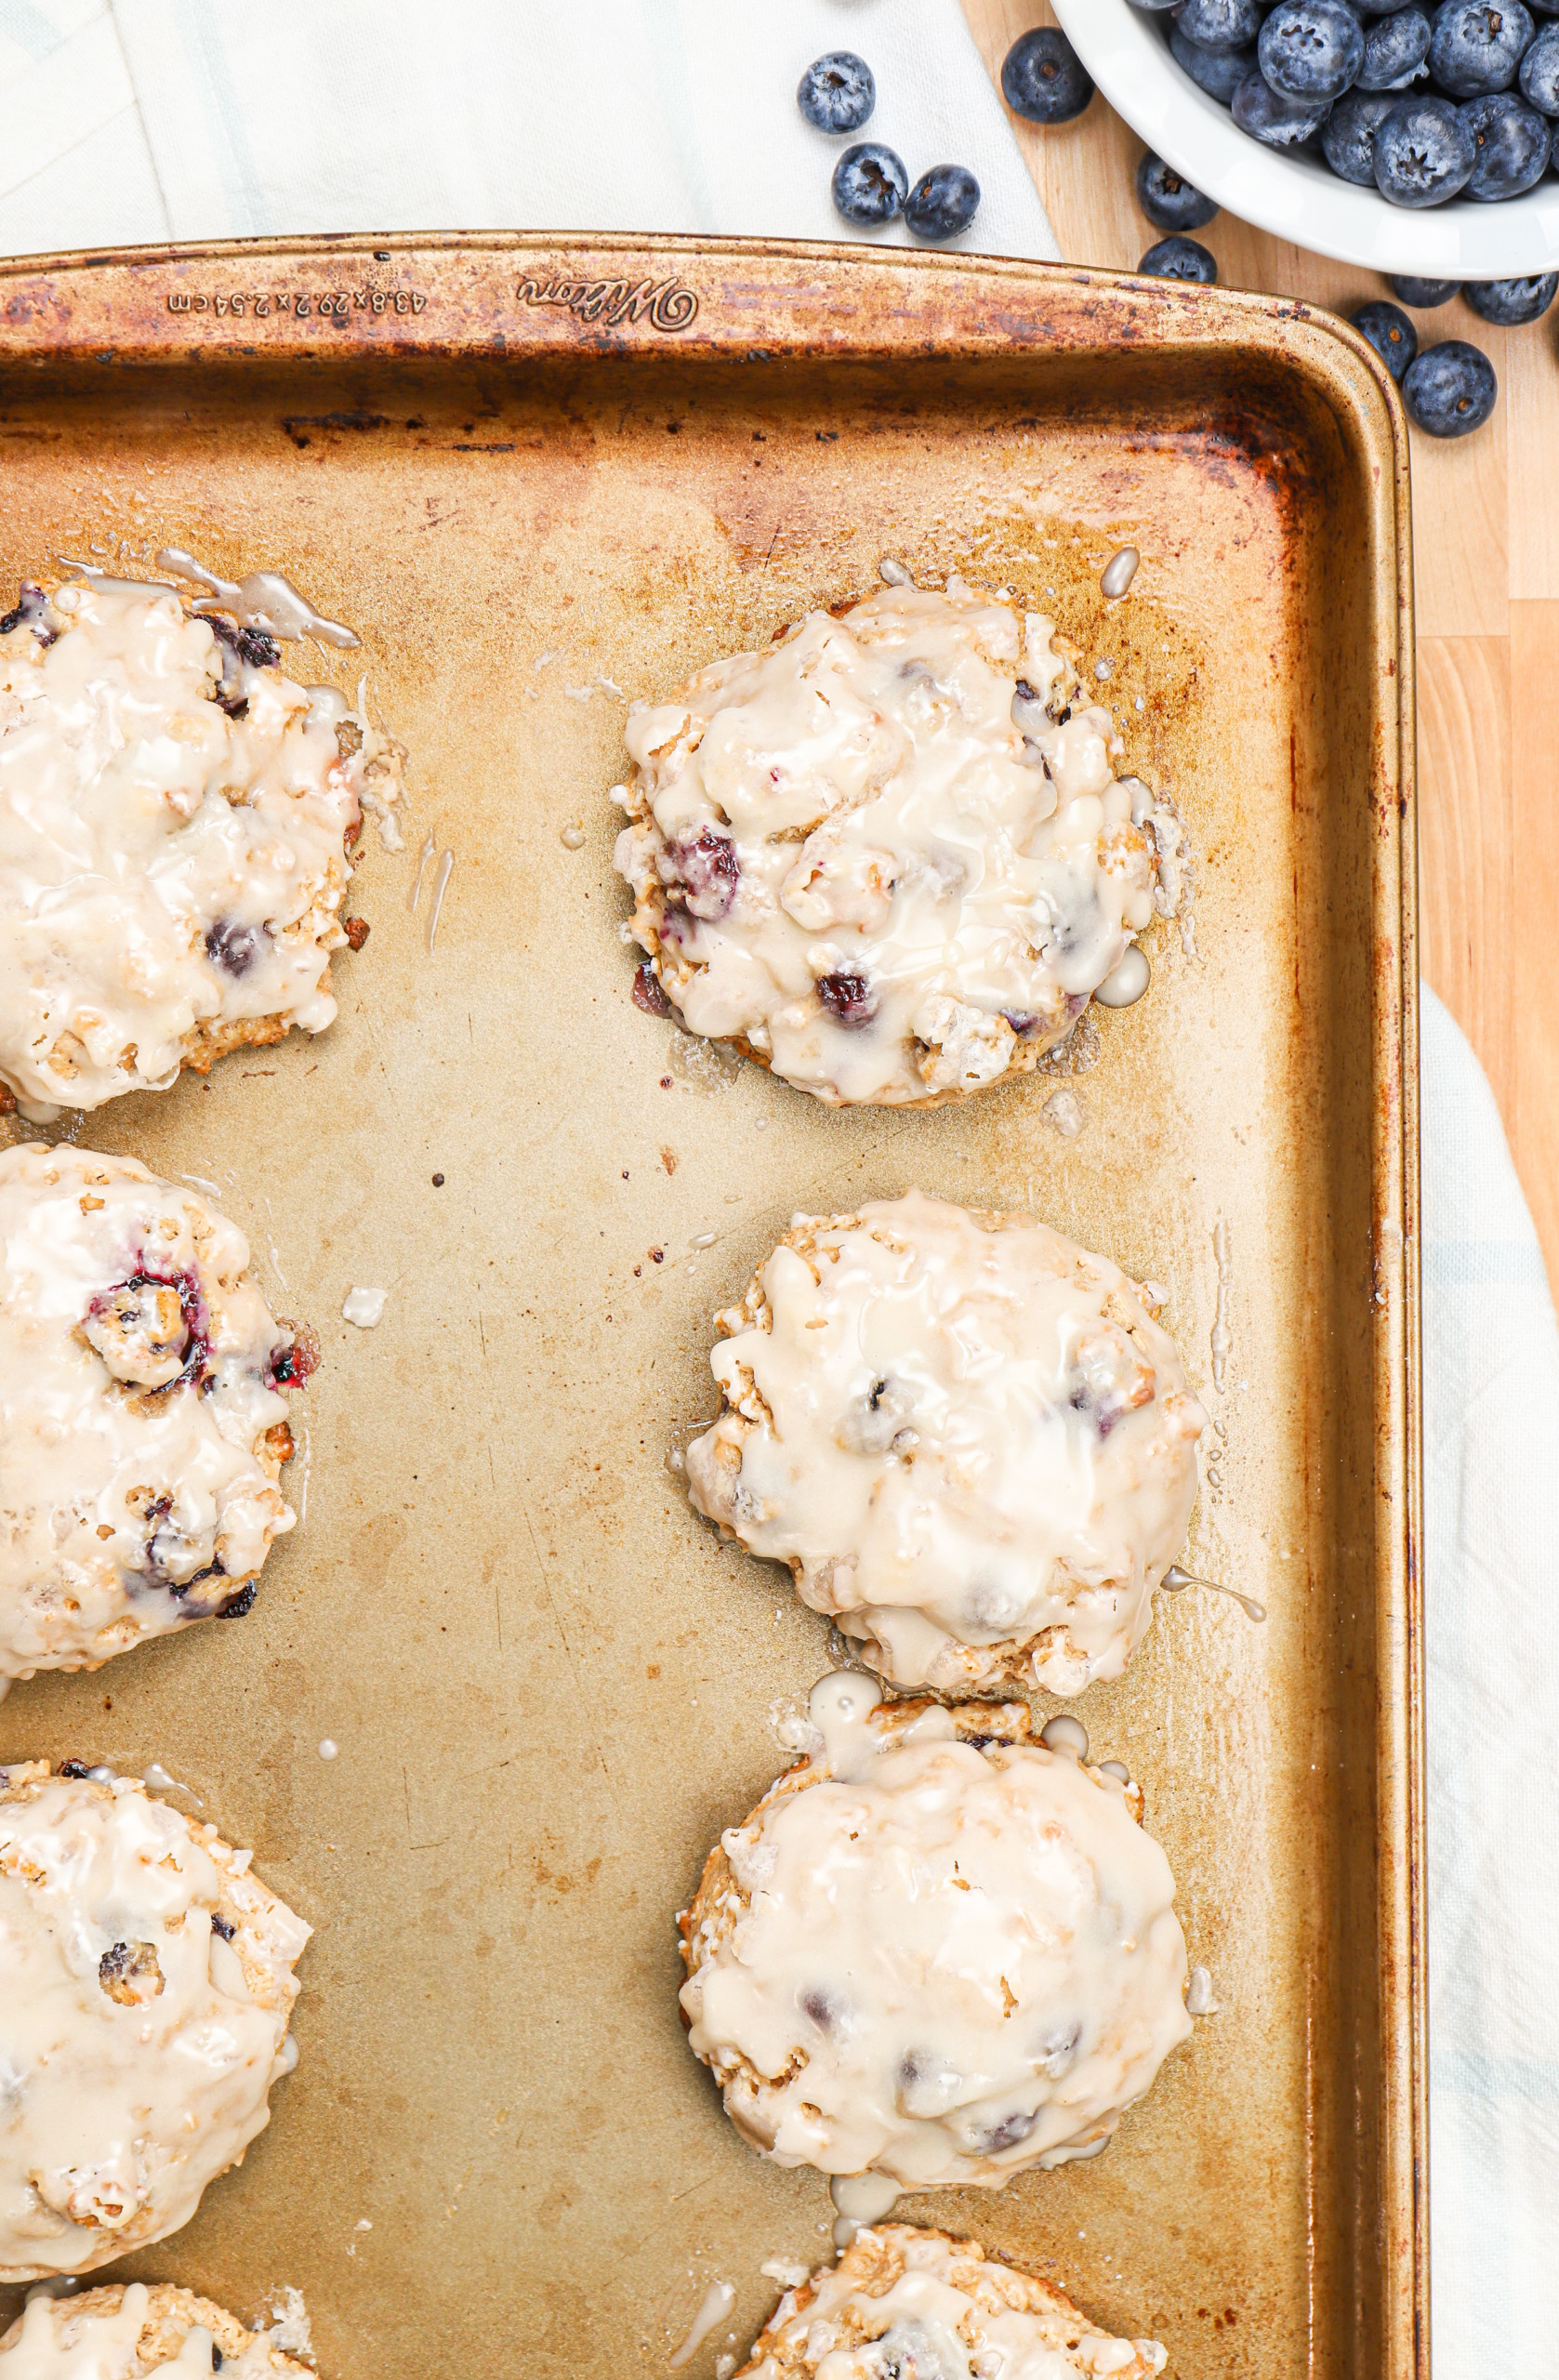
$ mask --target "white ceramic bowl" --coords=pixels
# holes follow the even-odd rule
[[[1393,207],[1374,191],[1345,182],[1315,159],[1271,151],[1237,128],[1228,112],[1198,88],[1175,63],[1168,48],[1166,14],[1137,9],[1126,0],[1051,0],[1056,17],[1109,103],[1158,155],[1231,214],[1306,249],[1383,272],[1465,281],[1516,277],[1559,269],[1559,179],[1551,169],[1531,192],[1500,205],[1461,201],[1421,212]]]

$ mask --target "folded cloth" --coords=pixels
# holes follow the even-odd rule
[[[977,220],[949,246],[1054,259],[1060,250],[956,0],[466,0],[454,16],[405,0],[271,0],[253,7],[195,0],[5,0],[0,8],[0,251],[299,232],[520,228],[704,231],[828,239],[846,232],[828,194],[833,165],[848,141],[810,128],[795,105],[796,82],[813,57],[844,46],[869,54],[879,98],[864,134],[894,148],[913,179],[936,163],[966,164],[983,186]],[[902,224],[874,237],[905,240]]]
[[[799,74],[823,50],[855,46],[871,60],[879,98],[866,132],[897,149],[912,177],[935,162],[968,164],[984,194],[963,246],[1054,258],[1056,242],[954,0],[469,0],[453,17],[397,0],[272,0],[252,8],[192,0],[0,0],[0,251],[328,231],[519,227],[840,236],[827,181],[842,142],[810,130],[793,104]],[[1559,1845],[1543,1720],[1559,1709],[1559,1647],[1544,1599],[1559,1575],[1546,1499],[1559,1476],[1559,1339],[1539,1251],[1486,1081],[1449,1014],[1426,989],[1422,1012],[1424,1333],[1427,1490],[1433,2281],[1437,2366],[1449,2380],[1488,2368],[1546,2372],[1559,2334],[1559,2002],[1547,1982],[1559,1952]]]
[[[1432,2281],[1435,2369],[1447,2380],[1484,2372],[1559,2369],[1559,1846],[1547,1729],[1559,1707],[1559,1638],[1548,1599],[1559,1583],[1552,1496],[1559,1480],[1559,1334],[1541,1255],[1487,1081],[1450,1014],[1425,986],[1420,1009],[1430,1878]]]

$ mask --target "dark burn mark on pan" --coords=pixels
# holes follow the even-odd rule
[[[324,430],[366,432],[390,428],[391,424],[389,416],[361,409],[349,409],[310,416],[284,416],[282,422],[284,431],[296,447],[302,451],[313,443],[307,433],[310,430]]]

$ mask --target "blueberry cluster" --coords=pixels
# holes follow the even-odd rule
[[[893,150],[879,140],[854,141],[839,156],[830,181],[834,204],[841,217],[853,225],[878,229],[902,215],[910,231],[918,239],[939,243],[966,229],[974,218],[982,195],[976,177],[963,165],[944,163],[927,169],[912,186],[903,161]],[[876,81],[867,63],[853,52],[836,50],[815,60],[802,76],[797,91],[797,102],[805,120],[825,134],[842,135],[861,130],[876,105]]]
[[[1204,90],[1229,109],[1240,128],[1269,147],[1316,153],[1341,178],[1377,190],[1391,204],[1419,209],[1460,197],[1482,202],[1508,201],[1533,188],[1554,162],[1559,84],[1559,0],[1133,0],[1133,6],[1169,16],[1169,46],[1177,63]]]
[[[1420,351],[1417,329],[1403,307],[1428,311],[1460,295],[1481,319],[1501,326],[1523,326],[1546,313],[1559,293],[1559,272],[1468,284],[1398,275],[1390,283],[1398,303],[1375,299],[1359,308],[1351,318],[1402,388],[1405,403],[1418,428],[1437,438],[1458,438],[1481,427],[1495,410],[1498,378],[1489,359],[1472,342],[1450,338]],[[1203,245],[1184,233],[1207,225],[1220,212],[1215,205],[1152,152],[1146,152],[1137,168],[1136,190],[1141,208],[1151,223],[1168,233],[1142,258],[1138,271],[1152,276],[1208,284],[1217,281],[1217,262]]]
[[[1458,437],[1480,427],[1492,415],[1498,397],[1498,379],[1490,360],[1473,343],[1452,338],[1420,351],[1415,326],[1402,309],[1434,310],[1459,294],[1481,319],[1500,326],[1525,326],[1546,313],[1559,292],[1559,272],[1486,283],[1458,283],[1394,276],[1391,285],[1400,305],[1376,300],[1359,309],[1351,318],[1399,383],[1410,416],[1420,429],[1437,437]]]

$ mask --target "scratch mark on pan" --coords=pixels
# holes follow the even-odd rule
[[[442,1847],[448,1838],[439,1838],[432,1842],[420,1844],[412,1840],[412,1828],[409,1789],[409,1769],[403,1765],[403,1779],[408,1850],[412,1852],[427,1851]]]
[[[579,1674],[551,1587],[546,1566],[540,1554],[539,1546],[527,1507],[522,1506],[534,1553],[548,1601],[576,1686],[580,1687]]]
[[[549,1576],[539,1551],[539,1546],[527,1506],[522,1505],[538,1569],[543,1580],[544,1588],[583,1708],[583,1683],[552,1589]],[[597,1754],[614,1807],[617,1812],[617,1799],[614,1778],[605,1760],[603,1748],[598,1739],[596,1745]]]
[[[1217,1289],[1215,1317],[1209,1342],[1214,1390],[1220,1395],[1224,1394],[1227,1361],[1232,1346],[1228,1305],[1232,1274],[1229,1230],[1225,1219],[1220,1218],[1214,1228],[1213,1243],[1217,1267]]]
[[[430,955],[433,951],[443,902],[455,862],[453,851],[445,850],[440,856],[434,882],[427,931],[427,949]]]

